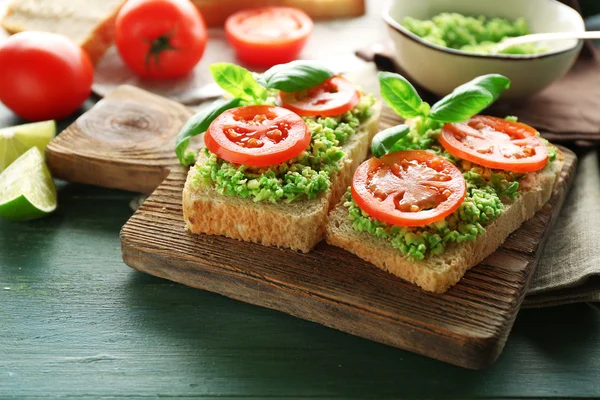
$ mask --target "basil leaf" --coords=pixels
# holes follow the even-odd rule
[[[496,74],[490,74],[478,77],[458,87],[451,93],[432,106],[429,118],[437,121],[446,123],[453,122],[461,122],[467,120],[487,107],[495,101],[503,91],[510,87],[510,80],[502,75]]]
[[[189,139],[206,131],[211,123],[215,119],[226,110],[240,106],[240,99],[234,98],[235,99],[219,100],[217,101],[207,108],[191,117],[181,129],[176,139],[176,143],[175,152],[181,164],[186,165],[185,160],[190,160],[186,156],[186,150],[189,144]]]
[[[371,151],[374,157],[380,158],[385,155],[393,151],[394,146],[398,141],[404,137],[410,132],[410,128],[406,125],[402,124],[384,130],[375,135],[372,141],[371,147]]]
[[[493,101],[497,100],[500,95],[504,91],[509,88],[511,83],[510,79],[502,75],[498,74],[488,74],[475,78],[466,84],[480,86],[484,88],[491,93],[493,97]],[[464,85],[459,86],[459,88],[466,85],[465,83]]]
[[[295,92],[305,90],[321,83],[335,74],[332,71],[316,62],[308,61],[294,61],[289,63],[274,66],[265,72],[263,76],[267,88],[271,88],[280,90],[284,92]]]
[[[237,65],[229,63],[214,63],[208,67],[216,83],[222,88],[234,97],[250,103],[258,103],[267,99],[267,95],[266,89],[255,80],[252,73],[246,69]]]
[[[252,72],[252,75],[256,82],[260,84],[262,87],[266,88],[268,87],[266,82],[262,74],[254,72]]]
[[[379,72],[378,76],[380,85],[381,94],[386,103],[399,115],[404,118],[414,118],[419,116],[426,117],[429,111],[429,105],[422,100],[414,87],[405,78],[398,74],[387,72]]]

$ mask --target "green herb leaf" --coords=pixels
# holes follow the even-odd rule
[[[398,74],[387,72],[379,72],[378,76],[381,90],[381,95],[388,105],[399,115],[404,118],[426,117],[429,112],[429,105],[422,100],[414,87],[405,78]]]
[[[176,139],[176,143],[175,152],[181,164],[186,165],[186,161],[190,161],[189,157],[186,157],[186,150],[189,144],[189,139],[206,131],[213,120],[217,118],[220,114],[229,109],[236,107],[240,105],[240,98],[233,98],[235,99],[222,100],[216,101],[206,109],[196,114],[189,119],[180,131]]]
[[[267,88],[277,89],[286,92],[295,92],[305,90],[321,83],[335,74],[332,71],[316,62],[308,61],[294,61],[289,63],[274,66],[265,72],[263,76]]]
[[[261,85],[262,87],[267,88],[267,84],[262,74],[256,72],[252,72],[252,75],[255,81]]]
[[[214,63],[208,67],[216,83],[222,88],[234,97],[250,103],[259,103],[267,99],[267,94],[266,89],[257,82],[250,71],[237,65],[229,63]]]
[[[401,139],[407,135],[410,131],[409,126],[402,124],[384,130],[375,135],[372,141],[371,147],[371,151],[374,157],[380,158],[389,153],[394,151],[394,145]]]
[[[455,122],[461,122],[467,120],[487,107],[495,101],[503,91],[510,87],[510,80],[502,75],[496,74],[490,74],[478,77],[458,87],[451,93],[432,106],[429,118],[443,123]]]

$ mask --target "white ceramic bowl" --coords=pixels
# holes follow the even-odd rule
[[[503,94],[503,98],[521,98],[529,96],[541,90],[564,75],[574,63],[584,43],[578,40],[550,41],[542,45],[549,47],[549,52],[532,55],[481,55],[443,47],[427,42],[401,26],[402,19],[408,16],[420,19],[428,19],[442,12],[455,12],[467,15],[509,18],[513,20],[524,16],[532,33],[557,32],[578,32],[585,31],[584,21],[576,11],[554,0],[393,0],[384,9],[383,16],[395,47],[397,62],[417,84],[440,96],[448,94],[456,87],[480,75],[491,73],[499,73],[511,79],[511,88]]]

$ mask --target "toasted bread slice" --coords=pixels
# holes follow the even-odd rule
[[[194,233],[221,235],[252,242],[281,247],[285,247],[304,252],[310,251],[323,237],[324,227],[329,209],[338,202],[352,179],[353,172],[367,156],[371,140],[378,130],[381,103],[378,101],[373,107],[373,115],[361,125],[359,131],[352,135],[343,147],[345,155],[340,162],[340,168],[336,175],[332,177],[332,184],[329,190],[314,200],[302,200],[289,203],[255,202],[251,199],[223,195],[211,188],[193,188],[190,183],[194,168],[190,170],[183,193],[183,211],[188,230]],[[198,159],[198,163],[205,162],[205,159]]]
[[[442,254],[428,257],[421,261],[410,261],[406,258],[384,238],[378,238],[366,232],[358,232],[353,229],[352,222],[348,216],[348,210],[341,202],[330,213],[326,227],[326,240],[329,244],[338,246],[352,253],[382,269],[413,283],[430,292],[443,293],[459,281],[468,269],[478,264],[495,251],[506,239],[514,231],[524,222],[529,219],[549,200],[564,163],[564,156],[559,152],[557,159],[541,171],[527,174],[520,182],[520,194],[512,204],[505,204],[504,213],[492,223],[485,227],[485,232],[475,240],[450,245]]]
[[[9,4],[7,12],[2,22],[2,27],[12,34],[24,31],[41,31],[57,33],[67,36],[84,49],[94,64],[99,60],[112,43],[114,38],[114,26],[117,13],[126,0],[14,0]]]

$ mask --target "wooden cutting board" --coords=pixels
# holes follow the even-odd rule
[[[322,242],[308,255],[216,236],[196,235],[185,232],[181,202],[186,170],[179,166],[173,151],[175,134],[193,112],[179,104],[130,86],[122,86],[95,106],[53,140],[47,150],[48,163],[55,177],[71,181],[152,194],[121,230],[122,253],[125,263],[138,270],[190,286],[219,293],[238,300],[278,310],[359,336],[468,368],[483,368],[495,361],[503,348],[550,230],[559,213],[574,176],[576,157],[571,151],[561,148],[567,158],[560,181],[550,201],[530,220],[508,238],[504,245],[479,265],[469,271],[459,283],[443,295],[428,293],[363,261],[350,253]],[[397,124],[400,120],[388,109],[384,109],[381,128]]]

